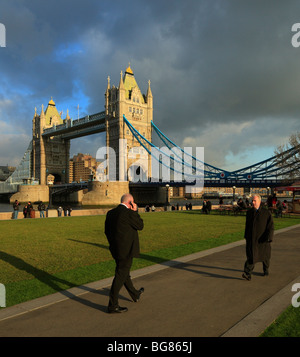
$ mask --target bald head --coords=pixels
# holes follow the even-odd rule
[[[121,203],[125,203],[126,204],[133,201],[133,196],[131,194],[128,193],[124,194],[121,198]]]
[[[134,199],[132,195],[128,193],[125,193],[121,198],[121,203],[125,205],[126,205],[126,207],[134,211],[137,211],[138,207],[137,206],[135,202],[134,204]]]

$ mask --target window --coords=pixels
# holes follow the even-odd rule
[[[131,114],[132,110],[132,107],[129,107],[129,111]]]
[[[143,114],[143,109],[140,109],[140,114]]]

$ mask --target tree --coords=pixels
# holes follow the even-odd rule
[[[287,144],[278,146],[275,151],[277,166],[281,168],[283,179],[290,181],[300,180],[300,132],[291,135]]]

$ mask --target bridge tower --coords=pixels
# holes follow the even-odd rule
[[[112,148],[116,155],[116,170],[115,177],[116,181],[146,181],[151,175],[151,155],[148,155],[146,151],[133,136],[123,120],[123,114],[132,124],[145,138],[151,142],[152,136],[151,122],[153,118],[153,97],[150,86],[150,80],[148,83],[148,87],[146,95],[142,93],[137,83],[133,72],[129,63],[124,75],[121,70],[119,87],[111,86],[109,76],[105,96],[106,132],[106,146]],[[109,166],[109,176],[111,177],[112,169]]]
[[[70,141],[68,140],[62,139],[58,136],[47,138],[42,137],[43,130],[57,125],[63,124],[64,120],[62,118],[55,105],[55,102],[51,98],[45,111],[43,105],[40,115],[37,114],[36,110],[33,118],[32,165],[32,176],[34,179],[39,181],[40,185],[46,185],[51,174],[53,176],[56,182],[68,183],[69,171],[69,163]],[[65,120],[69,120],[68,113]]]

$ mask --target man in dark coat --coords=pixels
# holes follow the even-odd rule
[[[124,194],[121,199],[121,204],[107,213],[105,224],[105,233],[108,239],[110,252],[116,263],[115,276],[110,290],[108,310],[109,313],[117,313],[124,312],[128,310],[126,307],[120,307],[118,304],[118,298],[120,289],[124,285],[132,299],[136,302],[139,300],[141,294],[144,290],[144,288],[137,290],[134,287],[129,274],[132,263],[134,257],[138,257],[140,252],[139,243],[138,230],[142,230],[144,226],[143,221],[137,211],[137,207],[131,194]]]
[[[271,243],[273,239],[274,227],[272,215],[268,209],[261,207],[261,197],[258,195],[254,195],[253,200],[253,207],[247,212],[246,219],[245,233],[246,245],[246,253],[247,259],[244,266],[244,272],[242,276],[247,280],[251,280],[251,274],[254,268],[255,263],[262,262],[264,275],[269,275],[269,269],[271,253]]]

